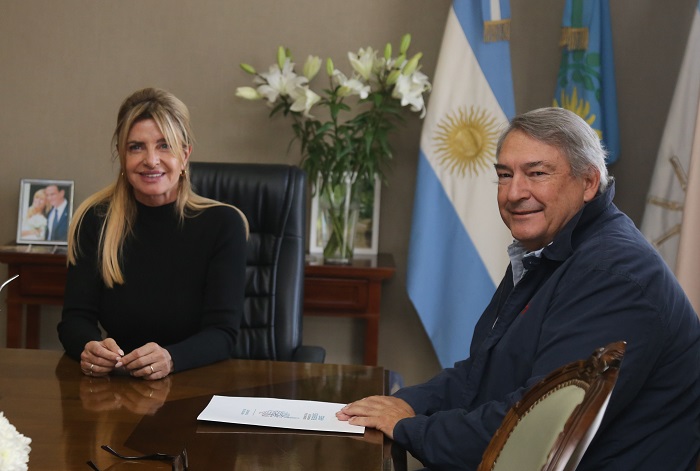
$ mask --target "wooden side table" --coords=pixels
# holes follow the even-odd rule
[[[381,293],[382,283],[394,275],[395,269],[393,257],[388,253],[375,256],[356,257],[350,265],[331,265],[310,258],[305,267],[305,281],[304,310],[306,315],[332,316],[358,318],[366,320],[364,354],[364,364],[372,366],[377,365]],[[7,339],[6,344],[8,348],[39,348],[40,305],[62,305],[67,272],[65,253],[50,253],[50,247],[36,247],[40,252],[28,252],[26,246],[0,246],[0,263],[7,263],[9,277],[19,274],[19,278],[7,285]],[[24,340],[22,334],[23,312],[26,305],[27,318]]]
[[[39,348],[39,318],[41,305],[62,305],[67,272],[65,253],[51,253],[53,246],[41,246],[35,247],[36,252],[27,250],[30,246],[5,246],[0,249],[0,263],[8,264],[8,273],[9,277],[20,275],[6,287],[7,291],[6,299],[7,311],[6,344],[8,348]],[[23,346],[22,337],[23,306],[26,306],[26,331]],[[65,247],[59,248],[64,251]]]
[[[376,366],[378,357],[379,326],[382,283],[393,276],[396,271],[392,254],[380,254],[376,256],[356,256],[349,265],[324,264],[322,259],[309,258],[305,267],[304,298],[304,314],[312,315],[346,317],[364,319],[366,322],[364,352],[364,365]]]

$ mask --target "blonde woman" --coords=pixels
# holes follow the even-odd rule
[[[192,191],[187,167],[193,146],[187,107],[173,95],[163,90],[148,88],[136,92],[127,98],[120,107],[113,142],[121,171],[114,183],[90,197],[76,210],[68,236],[68,274],[62,318],[58,326],[59,337],[68,355],[79,361],[84,375],[102,376],[121,371],[146,380],[160,379],[172,373],[229,358],[237,337],[243,308],[247,227],[245,216],[234,207],[201,197]],[[101,334],[100,325],[106,333],[105,339]]]
[[[44,189],[38,189],[33,196],[32,205],[28,208],[24,217],[21,228],[21,236],[23,240],[44,240],[47,226],[47,216],[49,207]]]

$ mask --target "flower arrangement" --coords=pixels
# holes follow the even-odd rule
[[[269,67],[268,72],[258,72],[249,64],[240,64],[243,70],[253,75],[257,87],[238,87],[237,96],[252,100],[265,99],[273,107],[270,116],[280,112],[292,118],[295,136],[301,143],[302,167],[312,176],[320,176],[325,184],[339,183],[345,171],[372,182],[376,173],[384,180],[386,166],[393,155],[387,139],[389,133],[394,130],[401,106],[409,106],[412,111],[421,113],[421,119],[425,114],[424,93],[430,90],[429,78],[420,71],[421,52],[407,59],[411,36],[406,34],[402,39],[398,57],[392,58],[392,43],[386,44],[383,57],[378,57],[378,52],[370,47],[347,53],[353,73],[349,76],[334,67],[332,59],[326,59],[326,70],[329,80],[328,87],[317,93],[309,87],[321,68],[321,59],[317,56],[307,56],[300,76],[294,71],[295,65],[290,51],[280,45],[277,55],[277,62]],[[327,107],[327,120],[312,116],[311,111],[323,106]],[[351,116],[352,107],[349,101],[356,97],[357,114]],[[342,111],[350,115],[343,119]]]
[[[0,412],[0,469],[8,471],[26,471],[28,467],[29,454],[31,450],[30,445],[31,439],[26,437],[17,431],[15,427],[8,421],[3,412]]]
[[[431,87],[428,77],[420,71],[422,52],[407,56],[412,36],[407,34],[402,37],[398,55],[394,58],[392,44],[387,42],[382,56],[370,46],[347,54],[352,71],[350,76],[334,67],[333,59],[327,58],[325,65],[328,81],[326,87],[319,91],[312,90],[311,83],[321,69],[322,61],[318,56],[308,56],[299,75],[295,70],[295,63],[289,50],[280,46],[277,52],[277,61],[265,72],[257,72],[253,66],[243,63],[240,68],[253,76],[254,87],[238,87],[235,95],[250,100],[266,100],[271,108],[271,117],[279,113],[291,118],[295,139],[299,141],[302,157],[301,166],[309,176],[314,192],[319,191],[339,213],[345,204],[336,194],[344,184],[359,188],[373,188],[376,175],[385,183],[392,152],[388,137],[402,119],[401,108],[407,107],[425,117],[424,95]],[[329,225],[339,224],[334,231],[337,236],[348,230],[337,220]],[[344,242],[338,239],[334,243],[341,246]]]

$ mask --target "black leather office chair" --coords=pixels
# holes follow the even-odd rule
[[[281,164],[190,162],[191,181],[195,191],[200,195],[236,206],[246,215],[250,228],[248,244],[244,314],[235,354],[236,358],[294,361],[324,362],[325,350],[321,347],[302,346],[302,332],[306,208],[306,175],[300,168]]]

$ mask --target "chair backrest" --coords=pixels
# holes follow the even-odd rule
[[[299,167],[280,164],[190,162],[192,188],[200,195],[236,206],[246,215],[250,229],[248,241],[244,315],[235,353],[235,358],[283,360],[297,360],[297,354],[302,346],[302,331],[306,204],[306,175]],[[309,361],[324,361],[322,358],[303,359]]]
[[[509,411],[484,452],[482,461],[477,471],[507,471],[514,470],[571,471],[575,470],[599,426],[618,376],[620,366],[626,347],[625,342],[616,342],[595,351],[590,358],[568,364],[556,370],[530,389]]]

